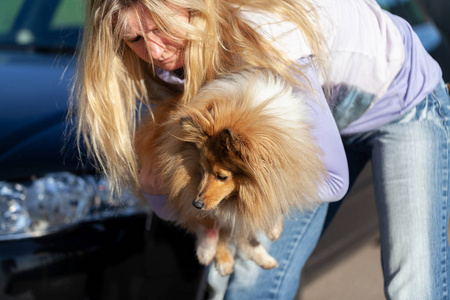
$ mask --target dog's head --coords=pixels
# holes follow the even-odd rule
[[[197,196],[192,203],[195,208],[203,210],[213,210],[220,204],[225,201],[233,201],[236,197],[239,187],[240,180],[245,175],[245,167],[244,158],[248,150],[248,144],[246,138],[233,128],[211,128],[211,126],[205,126],[205,120],[201,120],[192,116],[187,117],[182,117],[180,121],[181,126],[184,131],[184,140],[192,144],[199,153],[199,163],[201,178]]]

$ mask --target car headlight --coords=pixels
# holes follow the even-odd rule
[[[108,183],[105,178],[92,175],[79,176],[68,172],[59,173],[50,173],[27,184],[10,182],[0,182],[0,240],[13,239],[41,235],[60,230],[79,223],[95,219],[125,215],[143,211],[139,204],[139,199],[130,193],[125,192],[121,197],[110,197]]]

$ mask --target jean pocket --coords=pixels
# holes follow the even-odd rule
[[[435,93],[431,93],[415,106],[401,116],[396,120],[390,123],[393,124],[399,124],[422,120],[427,118],[428,117],[429,109],[433,102],[437,102],[435,98],[438,98],[433,95]]]

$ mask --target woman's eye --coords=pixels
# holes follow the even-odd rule
[[[134,43],[139,41],[142,37],[139,35],[137,36],[136,37],[129,40],[131,43]]]
[[[153,35],[157,36],[159,37],[163,35],[162,31],[160,29],[156,28],[152,30]]]

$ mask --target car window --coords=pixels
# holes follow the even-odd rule
[[[84,1],[80,0],[0,0],[0,49],[7,49],[50,52],[57,52],[63,50],[73,51],[76,46],[83,26],[84,18]]]
[[[84,13],[85,13],[83,5],[83,1],[75,0],[61,0],[50,23],[50,29],[55,30],[53,29],[58,29],[74,27],[80,27],[83,25],[84,17]]]
[[[3,0],[1,1],[0,2],[0,34],[2,34],[6,33],[10,31],[17,16],[24,2],[24,0]]]

